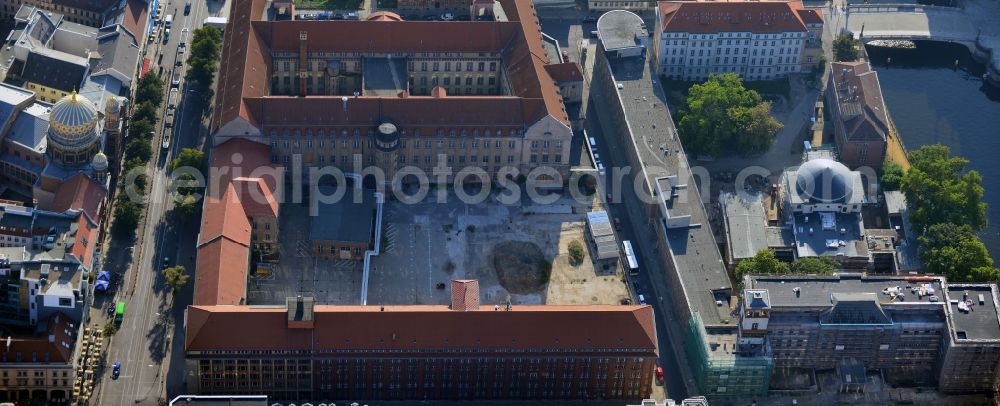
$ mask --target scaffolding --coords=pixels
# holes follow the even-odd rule
[[[688,359],[692,361],[695,378],[700,394],[710,398],[741,398],[766,395],[769,386],[774,363],[772,358],[767,356],[739,356],[731,352],[712,350],[706,335],[706,331],[699,314],[695,311],[688,323],[688,332],[685,346]]]

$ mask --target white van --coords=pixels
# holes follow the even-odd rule
[[[638,301],[640,305],[645,305],[646,303],[644,297],[645,296],[641,294],[639,295],[638,296]]]

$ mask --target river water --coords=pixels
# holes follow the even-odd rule
[[[974,61],[966,47],[950,44],[919,42],[916,49],[904,49],[866,48],[879,77],[886,105],[895,123],[907,150],[914,150],[923,145],[939,143],[950,146],[952,154],[963,156],[970,161],[969,168],[979,171],[982,176],[988,210],[989,226],[981,235],[994,260],[1000,262],[1000,90],[984,84],[982,77],[985,67]]]

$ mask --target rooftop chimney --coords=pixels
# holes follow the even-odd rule
[[[290,297],[286,299],[287,307],[287,327],[291,329],[310,329],[314,327],[314,298],[298,296],[296,297]]]
[[[451,297],[451,309],[457,311],[478,311],[480,305],[478,280],[452,280],[451,283],[452,292]]]

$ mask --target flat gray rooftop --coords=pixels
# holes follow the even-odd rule
[[[755,193],[749,194],[726,193],[719,199],[724,210],[729,249],[733,259],[739,259],[752,257],[760,250],[768,248],[770,241],[768,234],[767,220],[760,194]]]
[[[796,243],[796,247],[799,257],[826,256],[865,257],[869,256],[866,242],[863,237],[863,227],[860,213],[823,213],[816,212],[808,214],[797,214],[793,216],[794,222],[793,227]],[[823,219],[824,215],[833,219],[833,228],[824,228]]]
[[[751,289],[768,289],[772,309],[794,307],[828,307],[832,305],[831,299],[833,294],[875,293],[883,306],[899,303],[934,303],[935,298],[941,304],[944,300],[939,279],[924,280],[908,280],[902,277],[866,277],[859,274],[846,274],[826,277],[765,276],[751,277]],[[902,297],[893,299],[893,295],[889,293],[894,290],[902,293]],[[922,288],[926,294],[920,295],[914,292]],[[800,291],[796,295],[795,287]]]
[[[623,10],[615,10],[604,13],[598,20],[597,25],[597,29],[600,39],[606,50],[610,51],[641,46],[637,37],[637,32],[645,32],[642,19],[635,14],[631,12]]]
[[[996,289],[990,285],[948,285],[949,312],[953,322],[955,338],[973,340],[1000,340],[1000,321],[995,300]],[[959,310],[959,302],[971,302],[967,310]]]
[[[688,297],[690,311],[699,313],[705,326],[732,326],[732,319],[727,305],[717,306],[716,301],[728,302],[732,287],[719,250],[710,227],[702,200],[665,102],[666,98],[660,85],[644,57],[609,58],[614,81],[622,86],[618,91],[639,158],[642,165],[641,172],[646,180],[647,192],[651,195],[657,179],[676,174],[679,184],[687,184],[688,212],[691,224],[700,224],[696,227],[670,229],[665,233],[679,277]],[[603,19],[616,11],[605,13]]]
[[[309,240],[340,241],[368,243],[373,243],[376,200],[372,191],[347,187],[345,194],[339,201],[332,203],[318,203],[318,215],[310,217],[309,232]],[[321,186],[318,190],[325,196],[333,196],[335,188]]]
[[[407,90],[407,83],[408,78],[405,59],[400,58],[364,58],[363,77],[364,95],[372,96],[395,97],[400,93]]]

